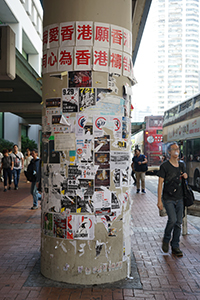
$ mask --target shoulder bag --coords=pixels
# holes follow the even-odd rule
[[[188,184],[187,179],[186,181],[183,177],[182,179],[182,184],[183,192],[183,196],[184,206],[187,207],[188,207],[194,204],[194,200],[195,200],[193,192],[191,188]]]

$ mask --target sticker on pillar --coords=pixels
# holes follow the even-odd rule
[[[100,137],[95,137],[94,140],[94,149],[95,147],[94,151],[97,152],[106,152],[110,151],[110,135],[104,135]]]
[[[69,72],[68,75],[69,82],[68,83],[68,87],[92,87],[92,72],[90,71],[72,71],[74,72]]]
[[[112,25],[111,26],[111,48],[114,49],[122,51],[123,39],[123,28],[118,26]]]
[[[47,49],[49,49],[49,26],[47,26],[43,28],[43,51]]]
[[[110,157],[111,169],[113,169],[120,168],[125,166],[129,166],[129,153],[127,152],[115,151],[111,151],[110,153]]]
[[[48,73],[52,72],[56,72],[58,67],[58,52],[57,48],[52,48],[54,49],[51,49],[47,51],[47,55]]]
[[[83,266],[78,266],[78,273],[81,274],[83,270]]]
[[[123,53],[123,76],[130,77],[131,73],[131,56],[125,53]]]
[[[88,116],[86,115],[80,114],[76,114],[76,136],[83,136],[84,134],[84,128],[87,122]]]
[[[75,149],[76,145],[75,134],[73,133],[55,133],[54,137],[55,143],[55,150],[58,151],[62,151],[63,149],[67,150],[71,150]]]
[[[126,117],[122,117],[122,137],[123,139],[127,139],[129,135],[128,126],[129,119]]]
[[[97,88],[97,101],[96,99],[97,102],[105,99],[108,94],[109,96],[112,90],[110,89],[101,88]]]
[[[67,218],[67,239],[72,240],[74,239],[74,223],[75,215],[69,215]]]
[[[70,210],[71,213],[75,213],[76,211],[76,197],[75,195],[73,196],[65,194],[66,195],[62,196],[61,201],[61,212],[65,212],[66,210]]]
[[[110,117],[110,119],[113,123],[114,129],[114,137],[117,138],[121,138],[122,134],[122,121],[121,117]]]
[[[73,69],[73,57],[74,59],[73,51],[73,47],[63,47],[58,49],[58,71],[72,71]]]
[[[111,194],[110,192],[105,190],[106,191],[95,191],[93,196],[94,202],[95,214],[98,215],[106,215],[110,213],[111,211]]]
[[[61,112],[61,99],[59,96],[58,98],[54,98],[46,99],[46,113],[47,115],[56,114],[60,114]]]
[[[75,222],[75,226],[74,239],[89,240],[93,240],[94,238],[94,215],[81,215],[83,216],[76,215]]]
[[[119,188],[121,186],[120,177],[121,179],[121,174],[120,169],[116,168],[115,168],[113,172],[113,180],[115,187],[115,188]]]
[[[93,137],[93,125],[85,125],[84,128],[84,134],[85,138],[87,138],[91,140]]]
[[[62,90],[62,111],[63,113],[67,113],[78,112],[79,93],[79,92],[78,88],[65,88],[63,89]]]
[[[68,271],[68,270],[70,266],[70,265],[66,263],[64,267],[63,266],[63,271]]]
[[[85,110],[87,107],[94,106],[96,103],[96,89],[94,88],[79,88],[79,110],[80,112]]]
[[[111,49],[110,52],[110,73],[114,73],[120,75],[121,75],[122,71],[122,52],[120,52],[116,50]]]
[[[65,217],[63,220],[60,214],[54,214],[54,236],[60,238],[66,238],[66,221]]]
[[[112,192],[111,201],[111,207],[112,211],[118,209],[120,209],[120,201],[117,197],[116,192]]]
[[[60,162],[60,154],[59,152],[55,150],[54,137],[53,135],[49,141],[49,163],[55,163],[59,164]]]
[[[46,235],[53,236],[53,214],[51,213],[44,213],[43,217],[44,225],[43,223],[44,233]]]
[[[128,211],[124,213],[123,220],[123,261],[126,261],[130,255],[131,254],[131,250],[130,233],[130,211]]]
[[[93,46],[93,22],[89,21],[84,21],[86,22],[76,22],[76,45],[79,46]]]
[[[91,47],[75,47],[74,56],[74,70],[91,70]]]
[[[116,85],[116,80],[113,75],[113,73],[109,73],[108,76],[108,88],[112,90],[115,94],[118,94],[118,89]]]
[[[94,25],[94,45],[95,47],[104,48],[109,48],[110,40],[110,25],[105,23],[99,23],[95,22]]]
[[[97,258],[100,254],[103,248],[104,243],[102,243],[97,240],[96,243],[96,247],[95,245],[96,251],[96,256]]]
[[[131,56],[132,52],[132,32],[124,28],[123,31],[123,51],[129,53]]]
[[[42,74],[44,74],[48,73],[48,53],[46,49],[44,52],[43,50],[42,65]]]
[[[121,169],[121,176],[122,184],[121,182],[122,186],[128,186],[129,182],[129,166],[127,166],[126,169]]]
[[[109,54],[109,49],[99,48],[95,48],[94,46],[93,51],[93,70],[98,71],[104,72],[108,72],[108,68]]]
[[[103,272],[107,272],[108,266],[108,264],[107,263],[103,263]]]
[[[79,180],[78,178],[79,184],[78,188],[83,192],[84,196],[84,202],[85,203],[81,202],[80,196],[78,200],[77,198],[77,204],[79,199],[80,203],[79,201],[79,206],[78,208],[80,209],[82,204],[82,207],[81,212],[83,208],[85,213],[87,210],[87,204],[89,204],[93,196],[94,192],[94,180],[92,179],[84,179],[80,178]],[[93,205],[91,201],[91,205],[90,207],[93,211]],[[76,192],[79,193],[79,191]]]
[[[60,24],[60,46],[63,47],[74,46],[75,44],[75,22],[65,22]]]
[[[44,116],[42,116],[42,125],[43,131],[46,131],[47,132],[51,130],[51,117],[48,115]]]
[[[95,165],[98,165],[99,167],[99,169],[109,169],[110,167],[110,155],[108,151],[108,153],[106,152],[97,152],[99,153],[95,153]]]
[[[110,170],[97,170],[97,172],[95,178],[95,187],[105,186],[109,187],[110,185]]]
[[[85,164],[89,164],[93,163],[93,157],[92,144],[91,140],[86,139],[82,138],[84,139],[77,139],[76,142],[76,155],[77,163]]]
[[[52,24],[54,25],[50,25],[48,31],[49,42],[49,46],[50,50],[52,48],[58,48],[59,46],[59,24]]]
[[[88,275],[92,274],[91,273],[91,268],[87,268],[86,266],[85,270],[85,274]]]
[[[106,126],[107,122],[107,121],[106,117],[101,116],[99,117],[94,117],[93,119],[93,123],[94,133],[93,133],[95,137],[103,136],[104,134],[103,127]]]

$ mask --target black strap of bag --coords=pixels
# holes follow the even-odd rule
[[[183,177],[182,181],[183,195],[184,206],[187,207],[188,207],[194,204],[194,200],[195,200],[193,192],[191,188],[188,184],[187,179],[186,181]]]

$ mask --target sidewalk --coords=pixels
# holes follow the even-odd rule
[[[25,284],[35,266],[39,260],[40,254],[40,216],[41,210],[32,211],[30,208],[32,205],[32,197],[30,194],[30,184],[26,183],[22,173],[19,189],[16,191],[12,190],[4,193],[2,182],[0,185],[0,299],[11,300],[15,299],[20,300],[24,299],[65,300],[87,299],[94,300],[101,300],[162,299],[200,299],[200,231],[195,227],[188,223],[188,229],[189,235],[182,237],[180,246],[184,254],[183,258],[177,258],[169,254],[162,253],[161,244],[164,228],[167,218],[165,217],[159,217],[156,205],[156,198],[148,189],[146,195],[135,194],[135,188],[131,189],[132,215],[131,232],[132,250],[135,257],[142,286],[140,289],[132,288],[115,289],[115,287],[107,289],[103,289],[98,287],[88,288],[70,288],[39,286],[30,287]]]

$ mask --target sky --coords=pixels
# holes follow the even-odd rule
[[[133,106],[136,111],[140,110],[144,110],[147,106],[151,106],[153,94],[152,86],[153,84],[153,75],[152,77],[153,71],[153,37],[154,39],[152,20],[153,22],[152,7],[152,3],[151,6],[146,23],[143,34],[141,42],[139,48],[136,60],[134,67],[134,75],[138,83],[133,86]]]

